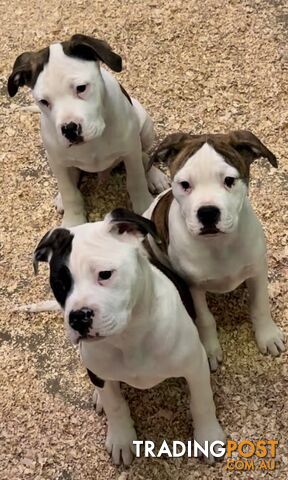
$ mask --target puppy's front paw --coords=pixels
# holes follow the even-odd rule
[[[81,213],[77,214],[65,213],[64,214],[61,226],[67,228],[87,223],[87,219],[85,215]]]
[[[115,424],[111,425],[108,424],[108,429],[106,441],[106,448],[109,454],[111,454],[112,460],[114,464],[119,465],[123,461],[124,465],[128,466],[132,463],[133,457],[135,453],[135,447],[132,442],[138,439],[131,419],[131,423],[128,421],[120,421]]]
[[[151,193],[160,193],[170,187],[170,182],[168,177],[159,169],[152,165],[152,166],[146,174],[147,178],[148,187]]]
[[[223,353],[217,336],[208,334],[209,335],[206,335],[200,336],[207,355],[210,367],[210,370],[213,372],[217,370],[218,366],[218,364],[222,362],[223,358]]]
[[[194,434],[194,440],[198,442],[205,449],[205,442],[208,441],[209,443],[209,456],[205,457],[205,461],[210,464],[214,464],[215,460],[223,459],[225,454],[225,450],[221,456],[221,457],[217,456],[217,457],[213,455],[210,451],[210,445],[214,442],[221,442],[226,443],[226,435],[216,418],[216,420],[212,423],[206,423],[202,425],[198,425],[195,429]],[[214,452],[217,454],[222,452],[222,445],[216,445],[212,448],[214,448]]]
[[[256,341],[259,349],[261,353],[265,354],[269,353],[274,356],[278,356],[285,351],[284,339],[284,335],[283,333],[272,320],[265,324],[258,327],[255,332]]]

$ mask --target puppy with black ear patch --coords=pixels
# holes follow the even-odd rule
[[[227,134],[192,135],[183,133],[171,134],[160,144],[154,154],[154,158],[168,161],[172,179],[172,189],[157,197],[144,216],[153,219],[162,244],[156,244],[154,238],[149,236],[150,245],[158,259],[170,266],[189,283],[197,316],[196,321],[201,339],[207,352],[211,369],[216,370],[218,363],[222,361],[222,350],[218,340],[215,320],[208,308],[206,300],[206,292],[222,293],[231,291],[245,281],[249,294],[251,316],[257,344],[262,353],[270,353],[275,356],[284,351],[283,334],[271,318],[267,284],[266,243],[262,227],[252,208],[247,195],[250,165],[256,159],[262,157],[267,159],[273,166],[277,167],[276,157],[255,135],[248,131],[235,131]]]
[[[152,120],[139,102],[131,97],[109,72],[100,66],[101,61],[114,71],[119,73],[122,69],[122,60],[105,41],[83,35],[75,34],[67,41],[53,44],[37,52],[25,52],[17,58],[8,81],[8,91],[10,96],[15,96],[20,86],[27,85],[32,91],[33,96],[41,111],[41,134],[51,168],[57,179],[60,194],[56,198],[57,210],[64,211],[63,226],[71,226],[86,223],[83,200],[78,187],[80,171],[91,172],[102,172],[102,178],[107,176],[107,172],[123,160],[125,165],[127,177],[127,188],[134,210],[141,214],[150,204],[153,198],[149,193],[148,188],[153,192],[160,192],[169,186],[167,176],[151,164],[146,153],[152,145],[154,138],[154,132]]]
[[[190,406],[194,424],[194,438],[201,444],[206,441],[225,441],[225,435],[216,417],[210,381],[207,357],[192,319],[188,313],[193,311],[190,293],[182,279],[171,282],[171,273],[164,268],[164,273],[150,263],[142,241],[148,233],[157,241],[155,226],[152,222],[124,209],[116,209],[102,222],[91,223],[68,229],[58,228],[46,234],[37,247],[34,256],[34,265],[37,272],[38,262],[50,262],[50,284],[56,299],[64,313],[65,324],[68,336],[73,343],[79,345],[82,361],[92,375],[92,381],[97,383],[96,398],[98,405],[102,404],[108,420],[106,447],[116,465],[122,461],[127,465],[131,464],[134,450],[133,441],[137,438],[127,403],[120,392],[120,381],[141,389],[150,388],[171,377],[186,377],[191,396]],[[187,310],[182,302],[188,297]],[[210,455],[209,462],[215,461]]]

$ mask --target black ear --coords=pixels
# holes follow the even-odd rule
[[[156,242],[160,242],[156,229],[155,223],[127,209],[123,208],[117,208],[110,213],[108,217],[111,224],[115,225],[119,234],[127,233],[135,235],[140,235],[144,237],[149,234],[154,238]]]
[[[8,79],[7,86],[8,92],[11,97],[15,96],[18,91],[19,87],[26,85],[31,88],[33,88],[35,84],[39,74],[43,69],[45,64],[49,61],[49,48],[45,48],[37,52],[26,52],[18,56],[14,64],[12,72]]]
[[[80,34],[76,34],[71,37],[70,42],[67,42],[69,52],[66,53],[87,60],[100,60],[108,66],[112,70],[116,72],[122,72],[122,61],[121,56],[115,53],[106,41],[98,39],[88,36]],[[65,52],[65,41],[63,47]]]
[[[270,164],[276,168],[278,167],[276,156],[251,132],[247,130],[240,130],[228,133],[229,138],[229,142],[232,147],[242,156],[249,165],[255,160],[261,157],[266,158],[270,163]]]
[[[171,163],[178,154],[186,145],[188,140],[191,140],[192,136],[190,134],[182,132],[173,133],[166,136],[164,140],[158,145],[152,154],[152,158],[151,158],[153,162],[157,162],[161,161]]]
[[[70,231],[64,228],[57,228],[46,233],[37,246],[34,252],[33,259],[33,265],[35,274],[39,273],[38,272],[38,262],[50,262],[52,257],[56,254],[63,255],[71,251],[73,236]]]

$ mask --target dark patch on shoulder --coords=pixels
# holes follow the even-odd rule
[[[105,380],[102,379],[95,374],[93,372],[88,369],[87,368],[87,373],[92,383],[98,388],[104,388]]]
[[[133,105],[132,102],[131,98],[128,93],[120,83],[119,84],[120,88],[122,92],[126,97],[130,103],[132,105]]]
[[[46,234],[39,243],[34,253],[34,269],[36,274],[38,270],[38,262],[49,262],[50,268],[50,285],[56,299],[59,304],[64,307],[67,297],[71,292],[73,285],[73,279],[70,271],[67,265],[72,248],[72,243],[74,236],[69,230],[62,228],[58,228]]]
[[[151,247],[146,245],[146,247],[150,255],[150,262],[158,269],[173,283],[177,290],[184,306],[191,319],[194,320],[196,319],[196,314],[193,301],[188,284],[177,274],[164,265],[157,259],[152,250]]]
[[[157,235],[161,241],[157,244],[160,250],[161,250],[167,254],[169,242],[169,223],[168,225],[170,207],[173,200],[173,193],[170,189],[166,194],[161,197],[154,209],[152,213],[151,219],[154,223],[156,227]]]

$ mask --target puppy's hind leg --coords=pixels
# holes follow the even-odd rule
[[[137,439],[137,437],[130,414],[128,405],[121,393],[119,382],[113,381],[105,381],[103,389],[98,388],[96,393],[100,396],[99,400],[103,407],[107,417],[108,428],[106,440],[106,445],[107,451],[111,454],[113,462],[118,465],[122,462],[126,465],[130,465],[133,459],[133,453],[135,453],[135,447],[132,442]]]

